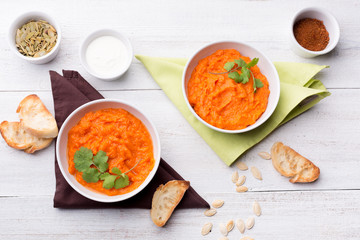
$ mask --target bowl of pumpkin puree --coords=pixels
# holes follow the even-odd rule
[[[280,95],[280,83],[278,74],[274,65],[263,53],[253,47],[244,43],[231,41],[214,42],[200,49],[189,59],[184,70],[182,80],[182,88],[185,101],[191,113],[201,122],[208,127],[214,130],[225,133],[242,133],[255,129],[265,122],[273,113],[278,103]]]
[[[149,118],[139,109],[124,101],[112,99],[101,99],[82,105],[69,115],[60,129],[56,145],[56,151],[57,161],[62,174],[69,184],[80,194],[90,199],[101,202],[115,202],[125,200],[139,193],[151,180],[157,171],[160,160],[160,141],[156,128]]]

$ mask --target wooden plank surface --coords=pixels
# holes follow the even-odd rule
[[[129,1],[109,0],[49,1],[37,0],[31,1],[19,0],[0,3],[0,61],[0,120],[17,121],[16,109],[22,98],[33,93],[37,93],[53,114],[53,107],[48,70],[77,69],[87,80],[107,98],[124,99],[139,107],[153,120],[160,134],[162,157],[185,178],[191,181],[192,186],[209,202],[219,198],[225,200],[225,204],[213,218],[203,216],[203,209],[177,210],[166,227],[161,230],[151,222],[148,210],[95,209],[85,210],[61,210],[52,208],[52,200],[55,189],[54,168],[54,144],[44,150],[31,155],[10,148],[0,138],[1,165],[3,171],[0,178],[0,239],[220,239],[218,223],[239,218],[245,219],[251,215],[251,205],[254,200],[259,201],[263,209],[263,215],[256,219],[255,227],[246,234],[257,239],[297,240],[302,239],[360,239],[360,157],[360,84],[358,80],[360,60],[360,2],[356,0],[283,1],[189,0],[178,1],[142,0]],[[305,113],[281,127],[259,144],[247,152],[240,160],[261,170],[264,180],[260,181],[253,178],[249,171],[239,173],[247,176],[248,193],[240,194],[235,192],[230,177],[237,167],[227,167],[195,132],[156,84],[140,62],[135,59],[126,75],[118,81],[106,82],[90,77],[81,65],[78,54],[82,39],[90,32],[101,27],[114,28],[126,34],[132,42],[135,54],[166,57],[190,57],[195,50],[213,41],[228,39],[244,41],[261,50],[274,61],[292,61],[331,65],[317,76],[333,94]],[[21,12],[34,10],[46,11],[56,18],[62,27],[63,36],[61,50],[55,61],[45,65],[31,65],[17,58],[10,50],[7,44],[7,30],[11,21]],[[319,6],[330,10],[338,19],[341,29],[341,37],[338,47],[328,55],[312,59],[303,59],[289,51],[288,40],[290,18],[299,10],[309,6]],[[282,141],[313,161],[322,169],[320,179],[312,184],[292,184],[276,172],[270,162],[256,156],[259,151],[269,151],[274,141]],[[205,237],[201,237],[200,232],[202,225],[210,220],[214,225],[214,231]],[[240,239],[242,235],[236,229],[229,234],[229,239]]]
[[[280,190],[307,190],[360,189],[360,178],[358,172],[360,165],[357,149],[359,145],[360,130],[356,128],[350,132],[349,126],[360,114],[360,102],[356,100],[360,94],[360,90],[333,90],[331,96],[307,112],[278,129],[262,142],[246,153],[241,159],[250,166],[257,166],[262,172],[264,182],[253,179],[249,171],[239,173],[248,176],[249,187],[255,191]],[[131,102],[142,110],[152,119],[160,134],[162,150],[162,157],[176,169],[186,178],[201,192],[207,192],[216,189],[221,192],[228,192],[233,190],[233,186],[229,180],[232,172],[237,169],[234,165],[229,168],[223,163],[190,126],[161,90],[152,91],[110,91],[100,92],[107,98],[114,98],[121,99]],[[1,195],[16,195],[19,191],[24,195],[45,194],[51,192],[54,186],[52,171],[54,159],[54,145],[48,148],[31,155],[9,148],[1,138],[0,149],[7,156],[2,160],[6,170],[4,174],[5,179],[11,178],[14,173],[11,169],[16,169],[16,178],[10,182],[0,181]],[[281,141],[293,147],[303,155],[314,161],[321,168],[321,178],[313,184],[290,184],[287,179],[280,176],[274,169],[270,161],[262,159],[256,154],[261,151],[269,151],[274,141]],[[29,93],[24,92],[10,93],[1,93],[0,102],[8,102],[0,113],[0,118],[15,122],[18,118],[15,112],[18,102]],[[35,91],[52,111],[52,99],[49,93]],[[29,168],[36,177],[32,181],[35,185],[31,188],[23,182],[27,180]],[[219,178],[210,184],[205,181],[214,170],[219,171]],[[353,102],[353,112],[343,107],[349,102]],[[45,171],[49,174],[41,174]]]
[[[164,229],[156,227],[151,221],[148,210],[127,209],[60,210],[51,208],[52,200],[50,196],[43,196],[7,198],[0,198],[0,204],[7,207],[0,210],[1,215],[0,222],[2,239],[107,239],[202,239],[207,240],[220,238],[219,224],[240,218],[244,220],[253,215],[251,208],[255,200],[259,202],[262,208],[262,215],[255,218],[255,224],[253,228],[242,234],[236,228],[228,234],[229,239],[239,239],[243,236],[250,236],[256,239],[285,239],[289,240],[310,239],[359,240],[360,206],[354,204],[354,199],[360,199],[360,191],[340,191],[269,192],[251,193],[225,193],[221,194],[212,192],[204,195],[210,202],[214,199],[221,198],[225,200],[224,206],[218,210],[217,214],[210,218],[203,215],[203,210],[199,209],[183,210],[176,211]],[[205,237],[200,236],[201,228],[207,222],[213,223],[213,231]],[[25,212],[27,217],[23,217]]]
[[[80,71],[96,89],[105,90],[139,89],[158,88],[156,84],[151,80],[141,64],[135,60],[129,71],[121,80],[114,82],[106,82],[98,80],[89,76],[81,65],[79,57],[79,47],[85,36],[96,29],[107,27],[121,31],[129,37],[133,45],[134,53],[154,56],[171,57],[190,57],[197,49],[210,42],[227,39],[244,41],[261,50],[274,61],[293,61],[326,64],[332,67],[323,73],[324,84],[331,88],[360,88],[360,83],[353,74],[354,66],[360,65],[360,47],[359,2],[355,0],[351,1],[329,1],[323,0],[314,2],[310,0],[300,1],[239,1],[235,0],[195,1],[167,1],[166,5],[162,0],[145,1],[147,0],[126,1],[110,0],[105,2],[100,0],[64,1],[60,4],[56,1],[49,1],[42,7],[44,1],[36,0],[30,2],[24,1],[8,1],[1,10],[5,20],[0,21],[0,53],[1,69],[7,69],[1,73],[0,89],[9,90],[49,90],[50,86],[47,73],[48,69],[60,71],[64,69],[72,69]],[[39,5],[39,9],[49,13],[57,19],[62,27],[63,36],[61,50],[58,57],[45,67],[30,65],[15,56],[7,46],[7,30],[12,20],[21,12],[30,10]],[[306,60],[295,55],[289,48],[288,40],[290,29],[289,25],[292,17],[298,10],[310,6],[325,7],[334,14],[341,24],[341,39],[336,49],[328,55]],[[239,8],[239,14],[231,13],[232,8]]]

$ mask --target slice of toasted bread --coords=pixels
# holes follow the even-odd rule
[[[23,150],[28,153],[32,153],[36,151],[44,148],[48,146],[49,146],[53,139],[51,138],[38,138],[30,134],[22,128],[19,122],[11,122],[3,121],[0,125],[0,130],[1,134],[6,142],[9,146],[18,149]]]
[[[31,134],[39,138],[55,138],[58,133],[58,128],[56,122],[54,118],[37,95],[33,94],[24,98],[20,103],[16,112],[19,113],[20,121],[22,127]]]
[[[282,175],[286,177],[291,177],[290,182],[294,183],[297,182],[312,182],[318,179],[320,173],[320,169],[316,166],[309,160],[302,156],[291,148],[287,146],[280,142],[275,142],[271,149],[271,156],[273,165],[276,170]]]
[[[160,227],[164,226],[170,217],[175,208],[181,200],[184,194],[189,187],[191,182],[178,180],[173,180],[168,182],[164,185],[160,185],[155,192],[153,196],[151,212],[150,211],[152,221],[158,226]]]

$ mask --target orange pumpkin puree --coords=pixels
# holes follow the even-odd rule
[[[136,189],[142,184],[153,168],[155,163],[153,155],[153,147],[151,137],[147,129],[141,121],[125,110],[121,109],[104,109],[93,112],[89,112],[80,120],[78,124],[71,129],[68,134],[68,162],[69,166],[68,171],[75,176],[78,182],[85,186],[102,193],[109,195],[118,195],[128,193]],[[113,167],[117,167],[123,172],[125,172],[134,166],[140,158],[142,159],[136,167],[131,172],[127,173],[130,181],[130,185],[120,189],[106,189],[102,187],[103,181],[101,180],[95,183],[87,183],[82,177],[82,173],[75,170],[74,157],[75,152],[81,147],[85,147],[91,149],[94,155],[101,150],[107,153],[110,172]]]
[[[214,126],[222,129],[233,130],[242,129],[255,123],[261,116],[266,109],[270,92],[268,80],[261,72],[257,65],[251,68],[254,77],[260,79],[265,86],[258,88],[254,93],[253,86],[253,80],[251,76],[249,82],[245,84],[241,83],[237,83],[232,79],[229,78],[227,73],[219,75],[211,74],[209,72],[217,73],[226,72],[224,68],[225,63],[241,58],[247,63],[252,60],[248,57],[242,56],[239,52],[233,49],[227,49],[223,50],[218,50],[211,55],[199,61],[198,65],[194,70],[188,83],[188,99],[195,112],[206,122]],[[241,73],[241,67],[237,72]]]

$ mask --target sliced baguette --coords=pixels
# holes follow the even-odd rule
[[[0,131],[2,136],[6,142],[9,146],[18,149],[23,150],[28,153],[32,153],[36,151],[44,148],[48,146],[49,146],[53,139],[51,138],[39,138],[34,136],[30,134],[22,128],[19,122],[13,122],[3,121],[0,125]]]
[[[320,169],[316,166],[309,160],[302,156],[291,148],[287,146],[280,142],[275,142],[271,149],[271,156],[273,165],[276,170],[282,175],[286,177],[291,177],[290,181],[291,183],[300,182],[304,183],[307,182],[312,182],[318,179],[320,173]]]
[[[168,181],[164,186],[163,184],[158,187],[153,196],[151,212],[150,211],[152,221],[158,226],[160,227],[164,226],[170,217],[175,208],[181,200],[184,194],[189,187],[191,182],[178,180]]]
[[[16,112],[19,113],[20,122],[22,127],[31,134],[39,138],[55,138],[58,133],[58,128],[56,122],[54,118],[37,95],[33,94],[24,98],[20,103]]]

